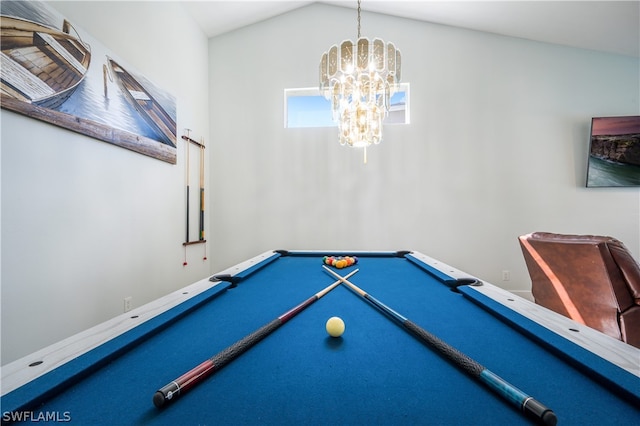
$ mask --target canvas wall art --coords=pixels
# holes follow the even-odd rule
[[[154,84],[81,29],[77,27],[49,5],[40,2],[4,1],[0,3],[1,34],[0,71],[1,94],[0,103],[3,108],[77,132],[172,164],[176,164],[176,103],[174,97]]]
[[[640,186],[640,116],[623,116],[619,117],[596,117],[592,118],[587,169],[587,187],[625,187]]]

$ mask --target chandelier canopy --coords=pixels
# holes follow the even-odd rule
[[[340,144],[365,148],[365,163],[366,161],[366,148],[372,144],[379,144],[382,139],[382,121],[388,114],[391,96],[395,93],[401,78],[401,54],[392,42],[386,43],[378,38],[371,40],[360,36],[360,0],[358,0],[358,36],[356,44],[350,40],[343,41],[340,45],[334,45],[322,55],[320,66],[320,91],[331,103],[333,120],[338,122]]]

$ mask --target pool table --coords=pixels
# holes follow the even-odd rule
[[[344,284],[339,285],[287,321],[242,354],[161,409],[153,404],[155,391],[316,294],[337,280],[322,267],[324,255],[356,255],[359,262],[343,269],[331,269],[343,276],[358,269],[348,281],[550,408],[557,417],[559,425],[637,424],[640,417],[640,350],[556,314],[424,254],[415,251],[389,252],[269,251],[95,327],[2,367],[2,423],[50,420],[86,425],[256,425],[260,424],[383,425],[415,424],[436,425],[501,425],[534,424],[519,409],[438,353]],[[325,330],[326,320],[334,315],[343,318],[347,328],[341,338],[330,337]]]

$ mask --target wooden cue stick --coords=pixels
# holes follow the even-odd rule
[[[156,407],[161,408],[174,401],[180,396],[212,374],[216,372],[248,350],[289,320],[339,285],[342,281],[338,280],[332,284],[262,327],[241,339],[212,357],[163,387],[156,392],[153,397],[153,402]],[[348,274],[347,278],[355,274],[359,270],[357,269]]]
[[[190,158],[190,144],[188,139],[185,144],[186,148],[186,235],[185,242],[189,244],[189,223],[190,201]]]
[[[504,380],[471,358],[409,320],[358,287],[332,270],[323,265],[323,268],[346,285],[362,298],[368,301],[381,311],[402,325],[415,336],[428,345],[465,372],[480,381],[513,405],[517,407],[528,416],[545,425],[554,426],[557,422],[557,417],[553,411],[541,403]]]
[[[200,143],[200,207],[199,230],[199,240],[203,241],[205,236],[204,231],[204,221],[205,201],[204,194],[205,196],[204,187],[204,175],[205,171],[204,166],[204,145]]]

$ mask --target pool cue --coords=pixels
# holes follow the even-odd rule
[[[204,187],[204,152],[204,145],[200,143],[200,207],[199,230],[199,240],[202,241],[204,240],[204,212],[205,208]]]
[[[156,407],[161,408],[174,401],[184,393],[202,381],[210,375],[218,371],[226,365],[241,355],[289,320],[339,285],[342,281],[338,280],[327,287],[257,330],[241,339],[163,387],[156,392],[153,397],[153,402]],[[359,270],[357,269],[348,274],[347,278],[355,274]]]
[[[190,144],[189,140],[185,140],[186,152],[186,235],[185,242],[189,244],[189,215],[190,205],[189,207],[190,201],[190,169]],[[187,137],[189,137],[189,131],[187,128]]]
[[[330,269],[323,265],[324,269],[345,284],[362,298],[368,301],[381,311],[389,316],[403,326],[422,341],[428,345],[465,372],[480,381],[509,402],[517,407],[528,416],[545,425],[554,426],[557,422],[557,417],[552,410],[507,382],[471,358],[409,320],[364,291],[349,281]]]

